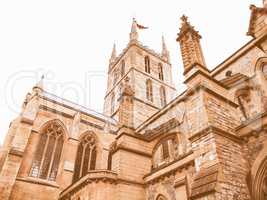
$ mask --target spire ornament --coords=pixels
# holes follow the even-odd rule
[[[114,42],[112,52],[109,62],[110,64],[114,62],[117,56],[116,49],[116,45]]]
[[[131,29],[130,37],[130,41],[138,41],[138,35],[139,37],[137,30],[138,29],[136,20],[137,19],[133,18]]]
[[[165,40],[163,34],[162,37],[162,53],[161,54],[162,58],[169,62],[169,52],[166,45]]]

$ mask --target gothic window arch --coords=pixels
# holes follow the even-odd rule
[[[122,60],[121,63],[121,76],[124,76],[125,72],[125,60]]]
[[[160,99],[161,105],[163,108],[166,104],[166,91],[164,87],[162,85],[160,88]]]
[[[111,116],[114,112],[115,108],[115,95],[113,92],[111,95]]]
[[[145,59],[145,71],[146,73],[150,73],[150,58],[147,56],[146,55],[144,61]]]
[[[64,141],[64,131],[62,126],[55,122],[52,122],[45,126],[40,135],[39,141],[30,172],[30,176],[32,177],[49,180],[50,181],[55,181],[58,171],[60,160],[63,145]]]
[[[159,73],[158,71],[159,75],[159,79],[163,81],[164,80],[163,67],[161,63],[158,64],[158,69]]]
[[[260,71],[265,79],[267,79],[267,57],[263,57],[259,58],[256,62],[255,67],[255,72]]]
[[[75,182],[88,173],[88,171],[93,170],[95,170],[96,164],[96,158],[97,154],[96,149],[96,141],[95,137],[92,134],[88,133],[90,134],[86,134],[80,141],[77,152],[76,157],[74,173],[73,178],[73,182]]]
[[[146,94],[147,100],[151,101],[152,103],[153,101],[153,89],[152,82],[149,78],[146,82]]]
[[[160,141],[156,146],[153,151],[153,168],[156,168],[162,165],[170,162],[177,158],[178,154],[178,141],[176,136],[170,136],[172,137],[168,137]]]

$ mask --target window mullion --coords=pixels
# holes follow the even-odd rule
[[[91,144],[90,147],[90,153],[88,162],[87,173],[90,169],[91,164],[92,152],[93,148]]]
[[[58,143],[58,138],[57,136],[56,141],[54,145],[51,158],[48,170],[47,177],[49,177],[51,172],[51,170],[54,160],[54,158],[56,147]]]
[[[42,156],[41,162],[38,174],[37,178],[38,177],[39,178],[41,170],[42,172],[43,163],[45,158],[46,150],[47,152],[47,147],[49,143],[50,139],[50,135],[48,134],[46,141],[46,142]],[[45,132],[44,134],[46,134]]]
[[[87,145],[83,145],[82,143],[83,146],[82,157],[81,161],[81,165],[79,174],[79,178],[82,177],[83,163],[84,165],[83,161],[84,163],[84,158],[85,150]]]

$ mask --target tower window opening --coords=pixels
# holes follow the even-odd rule
[[[147,100],[151,101],[152,103],[153,101],[153,92],[152,81],[151,80],[147,80],[146,83],[146,94]]]
[[[145,58],[145,71],[146,73],[150,73],[150,59],[147,55]]]
[[[158,66],[159,75],[159,79],[163,81],[164,80],[163,69],[162,65],[160,62]]]

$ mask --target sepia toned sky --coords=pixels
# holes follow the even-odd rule
[[[99,0],[95,1],[89,0],[48,0],[44,1],[28,0],[21,1],[17,0],[0,1],[0,140],[0,144],[3,143],[10,121],[19,115],[22,103],[26,95],[44,73],[45,77],[45,90],[101,112],[106,86],[106,75],[108,63],[114,41],[116,43],[118,54],[127,45],[132,18],[135,17],[138,23],[150,28],[139,32],[139,41],[160,53],[161,49],[161,35],[165,36],[166,43],[171,54],[171,62],[173,66],[173,78],[176,86],[179,90],[183,89],[182,80],[183,65],[181,61],[179,47],[175,40],[180,26],[180,17],[184,14],[188,16],[191,23],[199,31],[203,38],[201,42],[208,67],[213,68],[251,39],[246,35],[250,15],[249,4],[261,5],[263,0],[207,0],[203,1],[191,0],[137,0],[133,1],[123,0]]]

